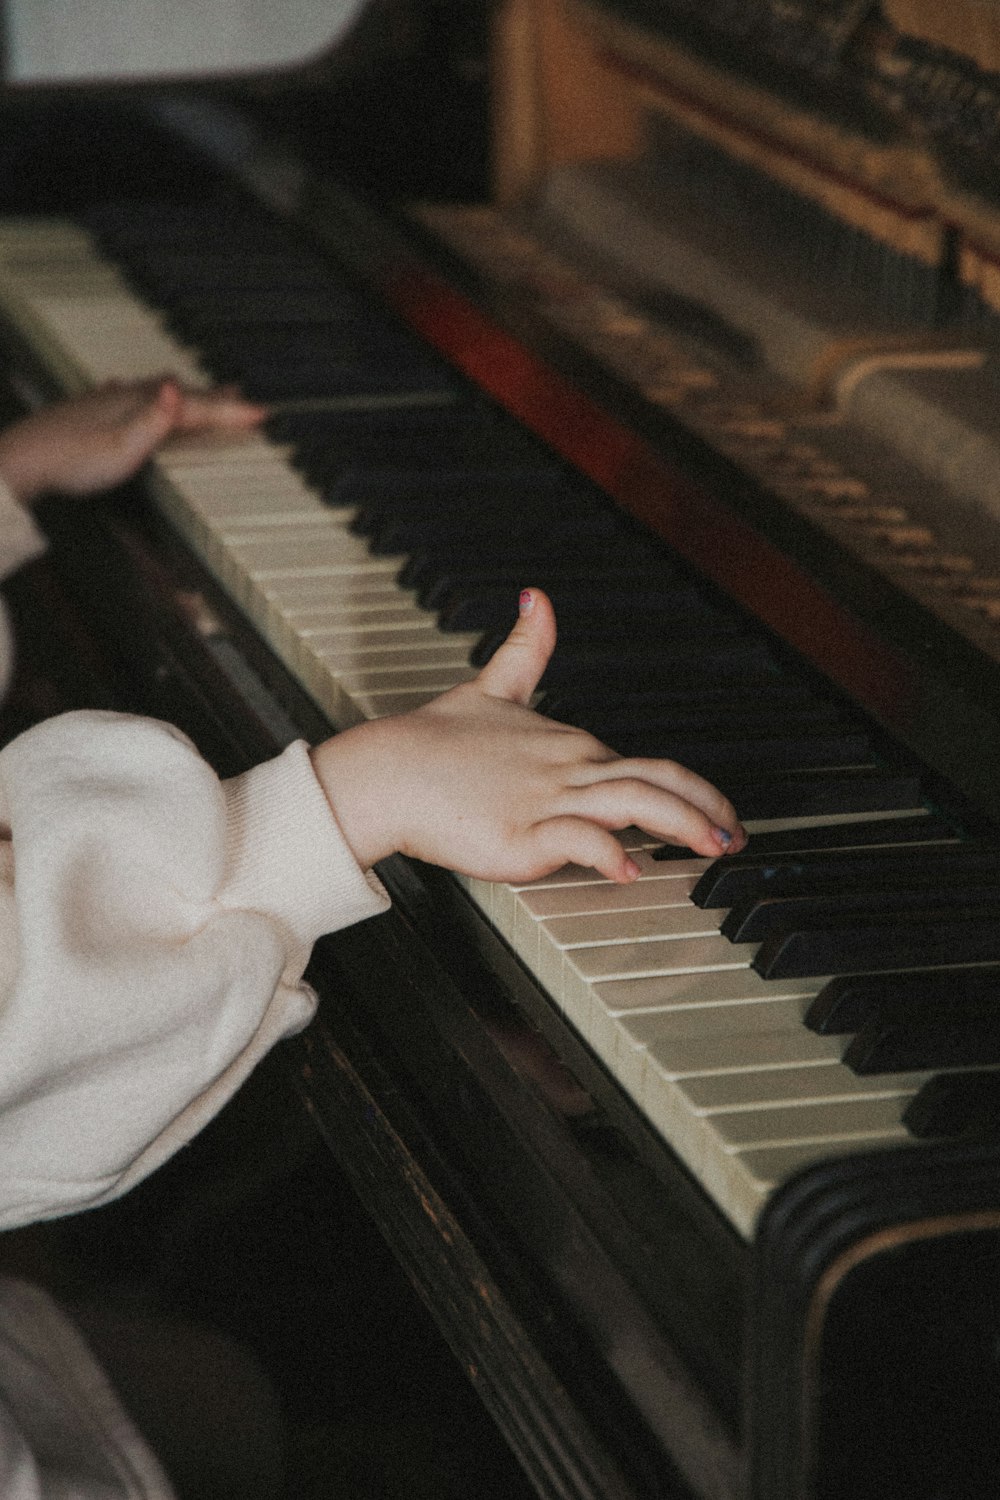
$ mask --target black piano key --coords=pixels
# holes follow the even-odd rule
[[[876,764],[872,752],[863,753],[864,742],[855,742],[851,737],[821,733],[818,726],[806,725],[806,731],[778,737],[761,728],[750,727],[737,739],[729,739],[717,721],[708,713],[702,719],[668,710],[650,710],[630,716],[624,728],[621,721],[592,716],[571,717],[561,720],[585,730],[617,750],[621,755],[664,757],[715,768],[730,780],[753,770],[785,771],[793,769],[845,767]]]
[[[298,445],[294,463],[319,493],[325,505],[351,511],[350,528],[358,535],[373,534],[397,508],[376,493],[384,477],[389,485],[396,485],[396,465],[390,463],[385,451],[388,446],[399,450],[399,458],[411,483],[426,487],[431,497],[450,486],[453,469],[462,463],[464,475],[479,492],[502,497],[504,489],[523,487],[526,470],[517,468],[500,453],[493,461],[488,455],[463,462],[461,453],[452,451],[451,417],[462,408],[449,405],[434,409],[437,420],[427,428],[426,441],[417,426],[400,423],[373,424],[370,436],[345,427],[332,444]],[[560,486],[545,477],[531,479],[531,493],[545,495],[555,509],[571,509]],[[414,514],[422,514],[423,501],[414,502]],[[402,408],[411,412],[426,412],[421,408]],[[362,492],[369,497],[365,502],[358,501]],[[461,498],[454,503],[460,514]]]
[[[439,587],[457,590],[463,589],[465,578],[480,577],[486,564],[494,565],[505,574],[517,573],[528,585],[552,562],[552,550],[540,538],[532,538],[528,544],[512,537],[497,553],[487,556],[481,547],[457,545],[451,548],[422,549],[411,556],[397,575],[401,587],[415,589],[421,603],[426,597],[426,590]],[[629,537],[602,544],[589,539],[564,547],[559,560],[565,566],[591,569],[593,578],[600,579],[603,565],[613,568],[625,568],[632,562],[642,567],[648,554]]]
[[[721,653],[751,661],[745,646],[750,640],[736,621],[704,621],[697,625],[681,620],[666,634],[658,611],[640,611],[631,622],[628,641],[619,639],[620,616],[613,600],[601,600],[592,609],[556,611],[559,631],[558,655],[553,658],[553,674],[588,671],[592,662],[599,671],[610,658],[634,665],[649,661],[667,666],[674,661],[704,659],[708,665]],[[484,665],[506,639],[517,618],[516,608],[485,630],[469,655],[473,665]],[[441,630],[454,629],[453,618],[438,620]]]
[[[768,647],[754,637],[734,638],[728,634],[717,635],[701,632],[687,638],[664,641],[657,635],[651,639],[641,637],[630,641],[625,651],[602,641],[591,643],[570,641],[563,644],[550,661],[541,680],[542,689],[590,678],[597,674],[619,674],[648,680],[654,677],[666,678],[686,670],[689,681],[697,681],[700,674],[715,672],[738,676],[744,668],[759,664]],[[474,657],[479,665],[490,657],[477,647]],[[491,637],[494,650],[501,640]]]
[[[854,849],[889,843],[920,844],[932,840],[958,839],[959,835],[954,825],[941,815],[916,813],[909,816],[872,818],[862,821],[817,825],[810,827],[752,833],[747,853],[753,861],[761,854],[785,855],[831,849]],[[731,861],[735,866],[744,855],[734,855],[713,863],[706,872],[706,880],[719,866],[719,874]],[[677,857],[669,845],[653,852],[653,859],[671,859]]]
[[[551,691],[541,695],[538,701],[539,710],[548,716],[589,728],[599,715],[604,722],[626,720],[632,714],[664,709],[676,713],[713,713],[727,716],[731,706],[734,717],[745,709],[750,716],[759,712],[780,721],[785,712],[808,711],[817,702],[799,683],[779,674],[774,658],[769,653],[764,659],[764,671],[740,684],[725,682],[701,683],[694,687],[673,685],[668,681],[646,688],[618,679],[607,682],[596,682],[583,692]]]
[[[897,1014],[892,1007],[884,1007],[866,1023],[848,1044],[842,1061],[855,1072],[864,1075],[966,1068],[979,1068],[1000,1065],[1000,1003],[980,1003],[950,1010],[946,1015],[920,1012],[909,1006],[907,1014]]]
[[[903,1115],[903,1123],[914,1136],[921,1139],[953,1138],[977,1135],[995,1135],[1000,1129],[1000,1071],[983,1070],[938,1075],[927,1081],[909,1103]]]
[[[407,335],[360,318],[343,323],[333,329],[320,319],[314,324],[266,324],[247,317],[246,326],[227,332],[217,332],[205,339],[205,346],[215,361],[239,368],[244,365],[252,367],[265,360],[281,365],[309,360],[314,363],[329,359],[393,363],[401,368],[408,365],[433,367],[443,374],[448,369]]]
[[[317,322],[323,322],[330,307],[376,330],[393,325],[391,314],[370,304],[330,263],[299,247],[270,240],[249,248],[245,259],[207,244],[199,249],[177,245],[149,246],[130,256],[128,271],[134,281],[152,289],[157,300],[166,307],[181,306],[195,315],[219,313],[239,320],[245,297],[294,295],[295,299],[310,294],[315,302],[302,304],[304,315],[314,306]],[[266,301],[261,308],[263,316],[243,314],[243,320],[252,329],[268,322]],[[279,300],[275,307],[280,319],[283,303]],[[413,333],[405,329],[406,337],[413,339]]]
[[[564,526],[581,520],[590,531],[601,525],[621,531],[616,519],[595,507],[576,506],[572,496],[531,481],[527,486],[507,472],[467,470],[461,488],[452,488],[446,476],[424,473],[417,481],[426,492],[410,504],[405,496],[398,501],[370,493],[380,477],[374,470],[366,501],[352,503],[350,494],[359,487],[353,474],[331,488],[326,497],[329,504],[355,503],[349,529],[355,534],[371,538],[376,546],[385,547],[385,539],[390,539],[397,550],[412,550],[437,543],[445,547],[458,529],[495,530],[517,527],[526,535],[547,525]],[[526,518],[523,488],[532,496],[532,515]]]
[[[170,306],[177,297],[189,296],[194,304],[195,295],[207,302],[222,299],[235,300],[239,306],[245,292],[272,289],[284,291],[308,290],[347,309],[356,319],[368,315],[367,310],[353,291],[336,283],[331,265],[299,249],[264,249],[242,255],[236,253],[164,249],[150,246],[133,259],[129,269],[133,279],[153,288],[157,299]]]
[[[821,772],[789,772],[782,775],[765,775],[754,778],[719,778],[720,788],[734,805],[742,820],[832,816],[911,809],[920,805],[922,794],[918,778],[906,772],[855,770],[849,768],[825,774]]]
[[[417,453],[417,460],[395,451],[366,455],[366,462],[339,475],[335,481],[336,497],[357,506],[359,520],[353,529],[363,532],[394,516],[425,518],[466,510],[486,510],[505,505],[516,508],[526,522],[531,518],[524,514],[530,504],[559,505],[583,514],[595,510],[613,514],[610,506],[585,488],[572,486],[558,468],[517,454],[456,452],[449,448]]]
[[[781,841],[789,840],[792,845],[806,837],[816,837],[818,847],[860,847],[895,837],[918,843],[927,840],[933,830],[941,837],[949,837],[952,825],[931,815],[910,817],[872,817],[861,822],[832,823],[806,828],[779,829],[768,834],[751,834],[750,842],[755,846],[769,840]],[[675,844],[664,844],[651,852],[651,859],[688,859],[691,850],[676,848]],[[702,879],[712,876],[715,866],[737,861],[742,856],[737,853],[713,861]],[[724,906],[724,901],[705,901],[705,906]]]
[[[898,974],[837,976],[828,982],[810,1004],[804,1019],[810,1029],[822,1034],[845,1034],[857,1032],[881,1009],[890,1005],[898,1014],[911,1005],[921,1010],[934,1009],[944,1013],[967,1006],[995,1003],[1000,1007],[1000,966],[981,965],[968,968],[953,968]]]
[[[752,961],[754,969],[765,979],[941,967],[962,963],[1000,963],[1000,912],[995,905],[962,913],[927,911],[906,921],[897,916],[865,916],[846,928],[838,922],[777,934],[765,940]]]
[[[264,350],[254,358],[228,359],[217,355],[208,347],[202,360],[219,383],[235,383],[259,400],[271,403],[308,399],[314,400],[375,397],[446,396],[450,393],[449,379],[436,365],[387,358],[380,360],[368,354],[352,357],[349,353],[342,356],[334,348],[312,354],[305,350],[300,356],[272,357]]]
[[[467,545],[475,542],[483,548],[484,555],[492,555],[507,545],[513,529],[520,539],[543,538],[558,551],[563,538],[612,539],[622,533],[622,528],[613,516],[594,511],[577,514],[570,510],[555,512],[542,505],[529,521],[518,517],[518,507],[511,505],[476,513],[455,511],[425,519],[400,517],[383,521],[368,532],[368,545],[374,555],[408,554],[435,544],[445,550],[449,540]]]
[[[221,383],[236,383],[250,400],[268,404],[299,400],[323,400],[376,398],[447,393],[447,383],[436,368],[419,369],[411,366],[399,369],[370,362],[326,360],[315,364],[308,361],[279,367],[265,361],[255,368],[245,364],[231,366],[208,357],[204,363]]]
[[[721,658],[751,662],[757,658],[760,642],[750,635],[737,633],[737,629],[728,621],[697,627],[680,623],[666,635],[658,618],[641,615],[633,624],[627,641],[617,638],[616,621],[606,622],[600,610],[582,617],[572,614],[559,627],[559,644],[544,680],[549,683],[596,672],[614,671],[616,663],[627,662],[630,669],[643,665],[665,669],[674,662],[702,661],[707,671]],[[486,631],[471,652],[470,659],[474,665],[483,666],[504,642],[514,621],[513,617],[503,627]]]
[[[730,866],[712,867],[696,886],[690,899],[699,907],[732,907],[750,899],[905,886],[919,882],[938,884],[971,874],[1000,873],[1000,853],[995,844],[959,843],[952,840],[920,849],[907,842],[869,850],[843,849],[825,852],[803,851],[788,861],[750,849],[735,857]]]
[[[697,591],[671,587],[669,580],[648,575],[632,579],[619,573],[602,575],[599,597],[588,600],[596,581],[592,573],[572,575],[568,570],[561,579],[558,572],[526,580],[533,586],[545,589],[552,600],[561,633],[568,624],[579,625],[601,617],[619,628],[622,618],[637,619],[656,615],[665,633],[677,619],[689,619],[693,614],[708,622],[726,618],[699,597]],[[467,595],[450,594],[436,604],[423,598],[419,601],[436,612],[442,628],[451,631],[504,631],[515,623],[520,586],[527,581],[509,574],[498,587],[493,574],[487,586],[471,589]]]
[[[755,898],[735,905],[724,919],[721,930],[733,942],[757,942],[773,934],[836,919],[846,922],[856,915],[906,916],[923,910],[958,911],[1000,903],[1000,881],[994,873],[992,881],[987,875],[976,881],[932,881],[909,887],[874,885],[866,890],[846,892],[817,892],[795,896]]]
[[[164,293],[163,300],[174,322],[185,330],[222,348],[234,328],[258,331],[266,327],[323,329],[327,337],[335,340],[352,336],[359,349],[366,335],[373,344],[405,337],[388,328],[380,329],[354,298],[332,285],[290,280],[287,285],[261,285],[251,280],[245,288],[224,295],[197,288],[194,293],[186,289]],[[406,337],[406,343],[412,347],[412,340]]]
[[[591,621],[602,619],[601,630],[621,638],[623,621],[656,621],[665,637],[678,628],[712,628],[744,633],[746,626],[736,615],[718,608],[698,590],[673,581],[668,573],[655,571],[646,563],[632,578],[618,567],[598,572],[595,566],[547,568],[523,581],[549,592],[560,624],[571,621],[578,630]],[[512,622],[511,610],[519,591],[512,588],[513,578],[498,571],[486,585],[469,579],[461,589],[420,590],[419,602],[437,613],[448,629],[506,630]]]
[[[734,690],[730,694],[703,698],[696,694],[661,700],[627,701],[612,710],[603,704],[565,703],[551,709],[549,699],[538,706],[547,716],[560,719],[604,739],[613,734],[636,730],[678,735],[707,735],[717,730],[723,735],[732,732],[735,723],[748,740],[788,735],[821,736],[839,732],[852,733],[829,706],[788,707],[761,694],[750,699]]]
[[[503,563],[492,569],[481,567],[477,572],[463,576],[461,587],[453,587],[446,579],[418,591],[417,599],[421,606],[435,612],[450,631],[484,630],[498,624],[513,599],[515,615],[517,598],[526,584],[543,589],[556,599],[561,591],[565,599],[585,597],[597,587],[605,586],[626,596],[633,578],[641,601],[646,590],[671,590],[671,571],[668,563],[662,568],[647,561],[640,572],[615,564],[598,574],[593,564],[565,563],[550,558],[527,580],[521,567],[513,569]]]
[[[874,758],[870,743],[865,735],[818,733],[780,736],[748,733],[727,739],[718,733],[698,735],[666,732],[658,726],[618,733],[611,731],[604,737],[611,748],[624,755],[674,759],[709,779],[734,777],[754,771],[767,772],[874,765]]]
[[[392,462],[413,469],[418,467],[445,468],[460,461],[470,442],[470,429],[478,429],[477,412],[462,401],[451,400],[442,403],[363,410],[319,408],[279,411],[269,414],[263,426],[274,443],[293,446],[292,462],[320,488],[328,488],[355,465],[362,469]],[[481,453],[477,461],[486,462]]]

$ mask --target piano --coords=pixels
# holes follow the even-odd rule
[[[128,99],[158,168],[101,174],[102,145],[66,131],[71,188],[0,222],[0,304],[7,346],[25,400],[170,368],[194,384],[234,380],[273,409],[265,432],[237,443],[174,445],[152,461],[142,507],[110,499],[97,524],[61,512],[50,519],[56,558],[128,677],[127,702],[188,726],[224,772],[288,741],[412,707],[474,673],[509,628],[523,583],[552,592],[562,633],[537,705],[629,753],[673,755],[725,787],[752,833],[746,854],[713,863],[624,830],[642,877],[625,891],[573,867],[527,886],[487,885],[392,859],[384,868],[395,911],[319,946],[320,1021],[288,1051],[296,1088],[540,1496],[778,1500],[982,1496],[996,1489],[1000,1238],[1000,852],[1000,507],[995,492],[998,282],[991,172],[1000,22],[971,0],[944,17],[920,3],[506,0],[488,26],[493,170],[488,194],[417,199],[317,147],[304,105],[286,115],[270,93],[158,90]]]

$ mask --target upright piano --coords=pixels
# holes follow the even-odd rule
[[[624,890],[575,867],[523,887],[485,884],[394,858],[384,866],[395,909],[318,947],[319,1021],[285,1052],[295,1087],[539,1495],[561,1500],[982,1498],[1000,1484],[1000,846],[1000,527],[997,350],[1000,345],[1000,10],[976,0],[938,7],[921,0],[506,0],[492,8],[414,7],[414,68],[464,67],[489,79],[489,188],[446,193],[440,162],[387,182],[305,89],[154,90],[120,106],[74,101],[96,125],[86,140],[38,106],[71,166],[50,202],[8,189],[0,239],[0,311],[24,399],[172,367],[192,383],[234,381],[273,408],[266,432],[235,444],[173,446],[151,463],[145,502],[50,518],[55,555],[137,707],[181,721],[225,773],[287,742],[414,706],[474,673],[510,627],[522,584],[551,592],[562,628],[537,706],[629,754],[674,756],[726,789],[752,833],[747,853],[713,863],[625,829],[642,878]],[[21,156],[32,159],[33,106],[17,105]],[[455,159],[476,154],[474,117]]]

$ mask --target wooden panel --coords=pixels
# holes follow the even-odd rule
[[[507,0],[500,10],[494,34],[493,107],[494,191],[499,202],[512,205],[529,199],[548,167],[571,161],[634,155],[641,141],[642,113],[631,91],[614,72],[606,68],[590,35],[573,24],[572,9],[560,0]]]

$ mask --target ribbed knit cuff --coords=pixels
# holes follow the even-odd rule
[[[276,758],[222,784],[228,808],[227,875],[218,899],[228,907],[270,912],[282,921],[302,946],[309,949],[318,937],[385,911],[391,902],[377,876],[361,870],[343,836],[313,770],[306,743],[297,740]]]
[[[17,501],[4,481],[0,477],[0,578],[6,577],[19,567],[38,556],[45,550],[47,544],[44,536],[36,524],[29,510]]]

